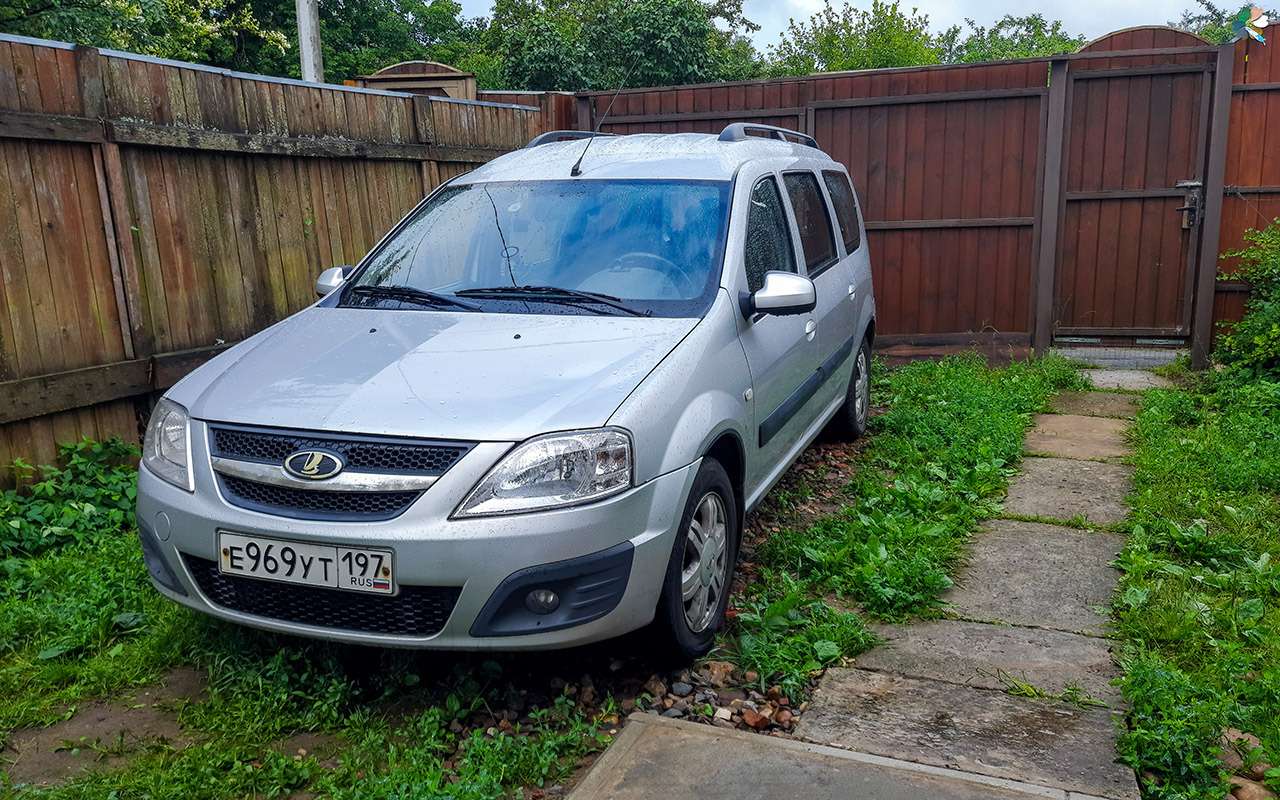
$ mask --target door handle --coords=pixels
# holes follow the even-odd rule
[[[847,293],[850,301],[854,301],[856,298],[856,294],[855,285],[849,284],[847,289]]]
[[[811,341],[815,338],[817,326],[815,320],[807,320],[804,330],[807,341]]]

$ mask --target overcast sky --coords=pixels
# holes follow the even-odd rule
[[[967,17],[987,26],[1006,13],[1024,14],[1038,12],[1050,19],[1060,18],[1070,32],[1083,34],[1091,38],[1125,27],[1144,24],[1164,24],[1179,17],[1182,11],[1194,5],[1194,0],[1150,0],[1122,3],[1115,0],[1072,0],[1064,2],[997,0],[993,2],[978,0],[903,0],[902,6],[915,6],[928,15],[935,30],[963,23]],[[823,6],[822,0],[745,0],[747,17],[763,27],[754,38],[760,49],[775,42],[791,17],[805,19]],[[466,16],[488,15],[492,4],[491,0],[461,0]],[[855,3],[858,7],[869,8],[870,0]]]

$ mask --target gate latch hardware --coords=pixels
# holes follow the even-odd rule
[[[1184,205],[1175,209],[1182,214],[1181,229],[1190,230],[1198,224],[1202,198],[1203,186],[1200,180],[1183,180],[1176,183],[1175,188],[1185,191]]]

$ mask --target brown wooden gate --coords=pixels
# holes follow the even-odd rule
[[[1088,58],[1068,62],[1063,181],[1059,210],[1061,220],[1054,291],[1054,336],[1058,341],[1118,337],[1180,339],[1191,335],[1194,286],[1199,249],[1201,190],[1205,175],[1215,59],[1213,53]],[[1143,30],[1114,33],[1082,51],[1100,56],[1108,52],[1195,46],[1200,40],[1180,32]],[[1168,41],[1135,40],[1158,33]]]

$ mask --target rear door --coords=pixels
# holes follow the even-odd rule
[[[806,274],[815,283],[817,300],[813,315],[815,342],[817,348],[818,392],[810,414],[817,415],[828,406],[834,397],[843,394],[847,388],[848,372],[843,368],[849,363],[855,322],[855,307],[849,300],[853,279],[850,265],[840,250],[830,208],[816,172],[805,170],[785,173],[783,177],[799,236]]]
[[[834,211],[843,255],[841,266],[842,274],[850,280],[845,290],[847,302],[843,313],[847,315],[849,335],[859,339],[874,313],[871,266],[863,232],[863,225],[857,203],[856,195],[848,177],[843,171],[833,170],[822,170],[823,181]]]

